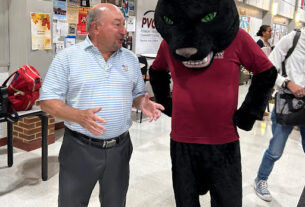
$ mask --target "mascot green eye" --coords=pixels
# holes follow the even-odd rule
[[[209,22],[213,20],[216,16],[216,12],[211,12],[213,13],[210,13],[205,16],[201,19],[201,22]]]
[[[166,24],[171,25],[174,23],[171,19],[166,16],[164,16],[164,20]]]

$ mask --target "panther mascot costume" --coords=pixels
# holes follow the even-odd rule
[[[149,71],[151,84],[157,102],[162,104],[165,108],[164,113],[172,117],[172,122],[170,150],[172,163],[172,171],[173,185],[176,203],[177,207],[200,207],[199,196],[210,191],[211,207],[242,207],[242,183],[239,138],[237,127],[244,130],[251,130],[255,121],[262,119],[264,111],[268,102],[268,98],[277,76],[277,72],[272,64],[250,36],[243,30],[239,28],[239,17],[234,0],[159,0],[155,10],[155,26],[163,38],[156,57]],[[237,111],[240,70],[241,64],[254,74],[247,95],[240,108]],[[172,94],[170,90],[170,77],[173,82]]]

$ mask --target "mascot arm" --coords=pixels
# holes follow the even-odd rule
[[[161,104],[164,106],[165,110],[161,112],[171,117],[172,111],[172,99],[170,91],[170,79],[171,77],[167,71],[158,71],[150,67],[149,72],[150,79],[150,83],[152,87],[154,95],[156,99],[156,102]]]
[[[241,129],[248,131],[251,130],[254,124],[255,120],[261,120],[264,112],[268,103],[268,100],[275,82],[277,77],[277,71],[275,67],[269,69],[256,75],[252,79],[252,81],[245,99],[241,106],[235,113],[233,119],[234,124]]]

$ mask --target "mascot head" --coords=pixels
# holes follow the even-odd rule
[[[239,17],[234,0],[159,0],[155,12],[155,24],[158,31],[166,42],[168,43],[172,56],[177,60],[182,62],[186,68],[200,70],[208,67],[212,62],[215,54],[223,50],[234,40],[239,28]]]

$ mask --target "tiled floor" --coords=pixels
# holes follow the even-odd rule
[[[175,207],[172,187],[171,176],[171,166],[169,154],[169,143],[170,119],[163,114],[157,122],[149,123],[145,118],[143,123],[134,122],[130,130],[131,135],[134,147],[134,150],[131,161],[131,170],[130,185],[127,197],[127,207]],[[305,157],[300,144],[300,133],[294,130],[289,139],[283,156],[276,164],[269,180],[270,189],[274,198],[272,202],[268,203],[261,200],[255,195],[252,184],[257,172],[258,167],[271,135],[269,116],[265,121],[257,121],[252,131],[248,132],[240,130],[243,174],[243,207],[296,207],[297,203],[305,182]],[[56,131],[56,142],[49,146],[49,156],[48,160],[49,168],[49,179],[45,182],[41,181],[40,159],[41,149],[30,152],[25,152],[15,148],[14,151],[14,164],[12,168],[7,168],[6,153],[6,147],[0,147],[0,207],[53,207],[57,206],[58,183],[58,153],[62,140],[63,130]],[[96,187],[91,197],[89,207],[99,207],[98,194],[98,187]],[[209,207],[209,195],[201,196],[201,207]],[[242,99],[247,90],[247,85],[240,86],[240,98]]]

